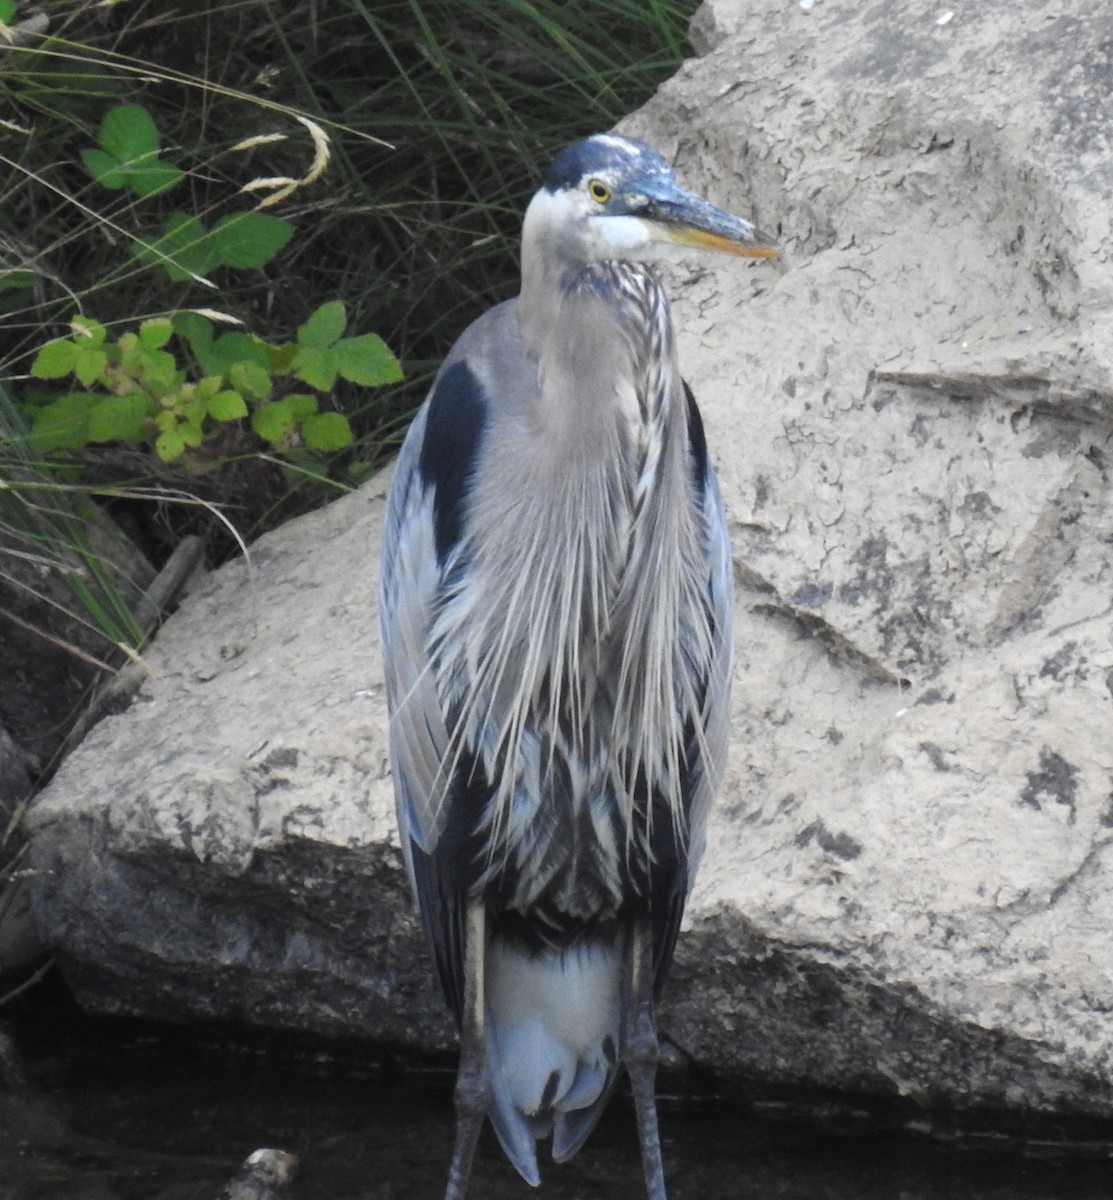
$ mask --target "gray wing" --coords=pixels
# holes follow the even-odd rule
[[[706,840],[706,826],[711,803],[724,775],[729,738],[732,656],[733,576],[728,528],[716,476],[709,459],[701,416],[693,393],[685,381],[684,388],[688,411],[688,439],[693,488],[700,509],[706,579],[706,599],[712,636],[712,650],[707,670],[699,685],[702,700],[699,733],[692,729],[685,749],[682,791],[687,817],[687,844],[679,849],[684,868],[666,880],[664,892],[659,901],[660,918],[654,925],[653,956],[656,995],[660,997],[672,958],[687,897],[694,882]],[[659,853],[662,860],[673,851],[673,846],[661,846]]]
[[[708,454],[700,413],[691,389],[684,383],[689,413],[689,438],[697,487],[701,500],[708,569],[708,599],[713,639],[711,664],[705,686],[703,727],[704,737],[689,816],[689,889],[694,880],[704,848],[707,821],[712,800],[724,777],[729,743],[731,692],[733,668],[733,569],[727,520],[717,479]]]
[[[490,390],[485,363],[508,357],[493,352],[492,342],[509,339],[517,328],[508,305],[499,305],[467,329],[447,357],[408,432],[399,455],[388,501],[382,552],[380,614],[384,668],[392,720],[391,736],[400,832],[428,854],[434,850],[444,830],[449,807],[443,770],[450,744],[450,729],[441,703],[428,638],[436,607],[454,572],[463,568],[461,557],[473,479],[487,429]]]
[[[489,393],[481,363],[491,360],[490,339],[513,337],[517,326],[505,304],[486,314],[463,335],[443,365],[404,442],[389,495],[383,541],[380,592],[381,644],[391,722],[391,759],[400,836],[413,890],[446,997],[459,1017],[463,986],[464,918],[460,869],[463,849],[450,834],[451,818],[470,797],[461,796],[461,747],[454,743],[451,718],[444,707],[428,635],[440,600],[455,571],[463,569],[462,554],[473,477],[487,427]]]
[[[426,635],[439,585],[440,573],[435,547],[433,493],[422,480],[419,463],[428,413],[428,403],[413,421],[397,461],[389,499],[383,540],[380,591],[381,643],[390,717],[390,744],[400,834],[408,865],[411,840],[427,851],[435,844],[443,826],[443,814],[435,803],[440,787],[441,766],[448,747],[448,735],[426,649]]]

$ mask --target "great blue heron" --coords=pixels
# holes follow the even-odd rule
[[[648,1197],[666,1200],[654,1094],[657,1049],[655,1005],[667,972],[726,749],[731,651],[731,565],[723,510],[696,403],[680,374],[669,307],[656,276],[638,262],[663,242],[763,257],[777,253],[754,227],[680,188],[667,161],[643,142],[597,134],[558,154],[524,216],[521,294],[475,320],[452,348],[403,444],[389,500],[381,577],[382,644],[392,721],[391,748],[401,842],[443,991],[461,1029],[456,1136],[445,1200],[463,1200],[484,1113],[525,1181],[539,1183],[535,1141],[550,1134],[555,1160],[571,1157],[593,1129],[624,1065],[631,1080]]]

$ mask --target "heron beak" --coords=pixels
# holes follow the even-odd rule
[[[727,234],[696,228],[673,228],[669,230],[669,240],[675,244],[686,245],[748,257],[763,258],[777,257],[782,252],[776,246],[769,244],[769,240],[754,227],[741,219],[736,219],[738,225],[743,226],[749,231],[743,235]]]
[[[645,218],[652,222],[669,242],[748,257],[767,258],[779,256],[780,251],[770,239],[749,222],[718,208],[707,201],[674,185],[646,190],[642,212]]]

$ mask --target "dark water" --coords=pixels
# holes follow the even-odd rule
[[[304,1043],[206,1031],[178,1031],[78,1019],[19,1036],[29,1087],[22,1095],[0,1095],[0,1200],[213,1200],[249,1152],[266,1145],[296,1153],[301,1163],[289,1200],[439,1200],[452,1132],[451,1072],[446,1066],[405,1063],[363,1048],[305,1047]],[[1113,1194],[1113,1126],[1008,1129],[985,1118],[949,1129],[906,1112],[807,1098],[733,1097],[665,1093],[660,1106],[672,1200],[708,1200],[719,1197],[772,1200],[1110,1200]],[[630,1105],[620,1096],[584,1150],[569,1165],[543,1164],[543,1185],[534,1192],[507,1167],[493,1138],[485,1135],[473,1179],[472,1200],[644,1200]]]

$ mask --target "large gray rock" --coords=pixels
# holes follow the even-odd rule
[[[683,1001],[673,1032],[699,1055],[763,1073],[974,1101],[1113,1110],[1113,970],[1113,523],[1109,503],[1113,360],[1113,156],[1104,100],[1113,84],[1113,13],[1081,4],[973,5],[941,24],[942,6],[821,3],[812,8],[723,3],[703,8],[697,25],[709,53],[678,76],[634,121],[694,174],[719,180],[718,198],[782,224],[790,249],[781,279],[761,296],[762,274],[716,272],[685,293],[682,354],[710,400],[742,588],[735,720],[736,768],[719,811],[718,843],[692,913],[698,928],[715,929],[726,967]],[[735,1025],[734,1038],[704,1017],[710,996]],[[699,978],[702,947],[689,941],[682,967]]]
[[[164,1017],[240,1018],[271,1025],[417,1042],[432,1035],[447,1043],[451,1029],[432,992],[406,890],[394,823],[386,742],[386,708],[376,650],[377,541],[385,493],[380,481],[257,542],[245,561],[225,566],[190,596],[144,657],[151,677],[128,712],[103,720],[62,768],[29,817],[36,867],[36,910],[83,1002],[96,1009]]]
[[[1108,494],[1113,415],[1113,156],[1108,123],[1113,13],[1082,0],[971,5],[950,18],[934,2],[785,4],[721,0],[696,19],[703,54],[628,124],[675,157],[685,181],[782,233],[788,253],[776,267],[713,261],[674,275],[683,361],[703,405],[732,520],[739,589],[733,758],[662,1017],[667,1032],[698,1060],[765,1080],[863,1089],[933,1101],[1113,1113],[1113,523]],[[83,1000],[96,1008],[171,1016],[243,1016],[267,1023],[442,1045],[450,1034],[425,968],[394,844],[373,601],[384,483],[380,482],[266,538],[189,600],[149,653],[152,677],[130,712],[104,721],[63,769],[32,815],[39,915]]]

